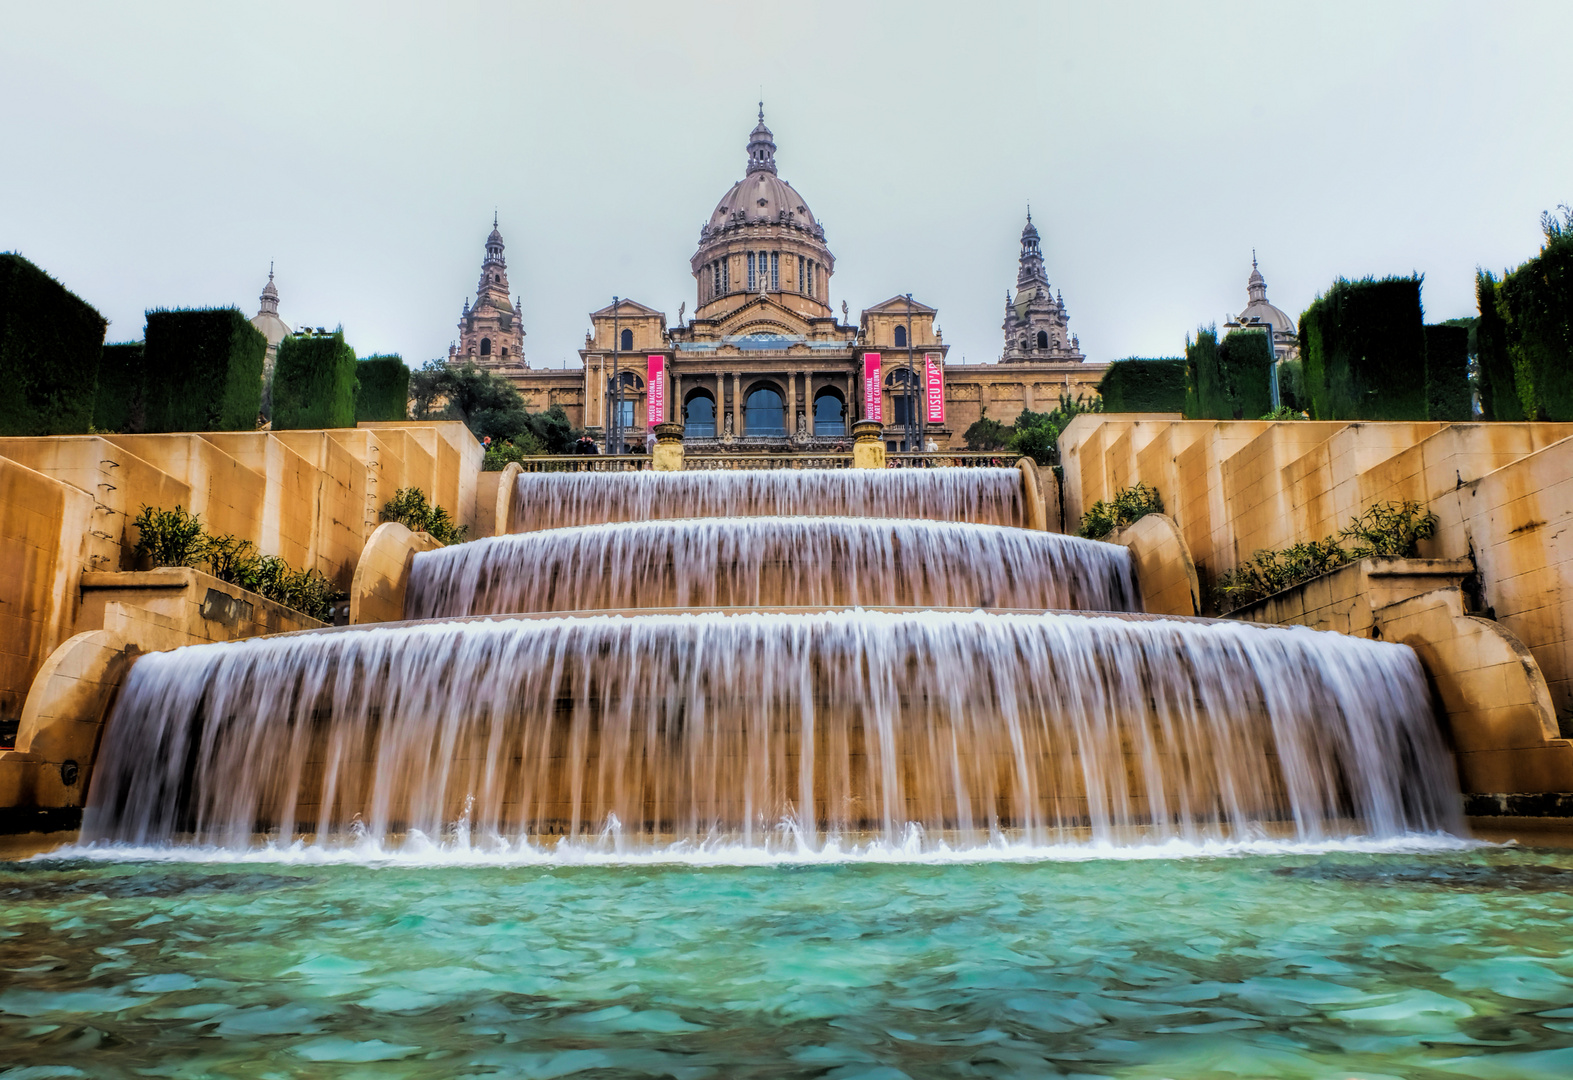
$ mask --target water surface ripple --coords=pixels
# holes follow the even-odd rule
[[[1566,951],[1573,895],[1537,885],[1573,872],[1566,856],[1510,848],[1234,857],[907,865],[387,867],[46,860],[0,866],[0,1075],[14,1077],[862,1077],[1263,1077],[1550,1078],[1573,1074],[1573,957]]]

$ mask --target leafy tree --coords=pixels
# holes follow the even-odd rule
[[[997,421],[987,417],[985,408],[982,416],[962,434],[968,450],[981,451],[1005,449],[1011,435],[1011,429]]]
[[[409,391],[413,402],[412,415],[414,419],[447,419],[463,421],[476,437],[520,444],[520,437],[527,432],[548,453],[570,453],[578,435],[560,405],[535,413],[529,411],[524,400],[511,382],[468,361],[454,366],[442,360],[432,360],[410,376]]]

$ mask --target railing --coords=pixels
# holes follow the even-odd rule
[[[938,451],[934,452],[886,452],[887,467],[897,468],[974,467],[1015,467],[1020,455],[1005,452],[979,451]]]
[[[523,457],[519,463],[523,472],[532,473],[622,472],[646,470],[652,467],[652,457],[642,454],[626,454],[622,455],[562,455]]]
[[[801,469],[843,469],[851,467],[853,455],[848,452],[794,453],[778,453],[697,454],[685,455],[684,470]]]
[[[741,453],[693,453],[685,455],[684,470],[845,469],[852,467],[853,455],[849,452],[745,452]],[[573,455],[525,457],[519,462],[523,472],[533,473],[620,472],[650,470],[653,464],[651,456],[642,454],[619,455]],[[886,461],[889,468],[987,467],[1014,467],[1018,459],[1015,454],[981,451],[937,451],[933,452],[887,452]]]

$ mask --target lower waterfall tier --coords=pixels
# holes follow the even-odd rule
[[[1023,474],[1016,468],[935,468],[883,470],[855,469],[825,470],[800,469],[541,473],[522,473],[516,477],[508,532],[518,532],[608,523],[712,517],[823,516],[943,520],[1014,526],[1026,525]]]
[[[406,619],[493,614],[683,608],[877,606],[1131,611],[1140,609],[1131,556],[1123,547],[1049,533],[967,523],[840,518],[756,518],[628,523],[560,529],[496,537],[416,555],[406,596]]]
[[[1008,837],[1039,844],[1081,837],[1123,843],[1129,826],[1152,838],[1248,839],[1269,825],[1302,840],[1331,835],[1386,836],[1459,827],[1456,780],[1431,714],[1423,673],[1409,648],[1305,630],[1137,617],[852,611],[805,615],[661,615],[446,623],[296,635],[151,653],[134,663],[112,713],[91,782],[83,839],[144,843],[193,842],[247,848],[263,832],[395,840],[413,829],[435,837],[460,820],[475,838],[574,837],[611,830],[619,843],[642,848],[676,841],[813,846],[860,835],[894,843],[914,832],[964,848]]]

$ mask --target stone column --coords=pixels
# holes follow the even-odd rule
[[[853,426],[854,441],[853,454],[853,467],[863,469],[882,469],[886,467],[886,452],[881,423],[871,420],[859,420]]]
[[[655,430],[657,440],[653,455],[652,465],[653,471],[682,471],[684,466],[683,423],[665,422],[656,425]]]
[[[731,410],[733,435],[742,436],[742,427],[741,373],[736,371],[730,372],[732,385],[732,397]]]
[[[805,412],[807,420],[807,429],[810,436],[815,435],[814,420],[814,409],[813,380],[812,369],[804,370],[804,384]]]

